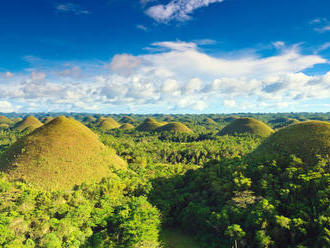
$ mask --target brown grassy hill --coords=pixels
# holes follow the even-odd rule
[[[118,121],[122,123],[127,123],[134,124],[135,122],[135,121],[132,117],[128,116],[125,116],[123,117]]]
[[[9,128],[9,125],[4,123],[0,123],[0,128],[5,129]]]
[[[135,128],[132,124],[128,123],[126,123],[122,125],[119,127],[119,129],[124,130],[131,130]]]
[[[12,121],[8,118],[5,116],[0,116],[0,124],[10,124]]]
[[[229,116],[227,117],[226,117],[222,120],[226,122],[231,122],[240,118],[237,116]]]
[[[96,124],[98,124],[98,125],[102,123],[102,120],[103,122],[106,118],[107,117],[101,116],[96,120]]]
[[[33,116],[28,116],[28,117],[21,121],[16,124],[14,128],[16,130],[22,131],[28,129],[31,131],[42,126],[43,124],[38,119]]]
[[[43,118],[42,121],[45,125],[46,124],[53,120],[55,118],[53,117],[50,116]]]
[[[160,123],[153,118],[150,117],[146,119],[136,128],[136,130],[141,131],[153,131],[162,126],[163,125],[165,124],[161,123]]]
[[[174,121],[174,118],[171,116],[165,116],[163,119],[163,121],[168,122]]]
[[[269,126],[262,122],[258,120],[251,118],[240,118],[233,121],[222,129],[219,134],[222,135],[233,135],[246,133],[256,135],[262,137],[266,137],[273,133],[274,131]]]
[[[85,122],[89,122],[89,123],[97,121],[95,120],[97,119],[93,116],[88,116],[84,118],[83,121]]]
[[[172,122],[165,125],[161,126],[156,129],[156,131],[165,131],[179,133],[190,133],[194,132],[185,125],[179,122]]]
[[[203,122],[204,123],[212,125],[218,124],[212,119],[207,117],[207,118],[204,119]]]
[[[111,173],[110,167],[119,168],[126,168],[126,163],[120,158],[110,149],[104,146],[98,139],[97,135],[78,121],[64,117],[57,117],[52,121],[19,140],[10,147],[0,158],[0,166],[1,170],[7,172],[12,179],[18,179],[22,178],[38,187],[48,190],[69,189],[77,183],[98,181]]]
[[[262,159],[263,160],[271,160],[281,158],[281,157],[286,158],[291,154],[295,155],[307,162],[313,162],[315,159],[315,155],[328,156],[330,157],[330,123],[321,121],[306,121],[283,128],[273,134],[266,139],[264,141],[256,150],[253,154]]]
[[[117,121],[110,117],[108,117],[100,121],[99,125],[98,123],[98,127],[99,127],[104,130],[109,130],[113,129],[118,128],[121,126]]]

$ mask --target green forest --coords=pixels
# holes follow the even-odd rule
[[[18,114],[13,113],[0,115],[0,247],[9,248],[62,248],[88,247],[109,248],[157,248],[282,247],[330,247],[330,113],[224,114],[191,115],[187,114],[156,115],[131,115],[117,114],[109,115],[78,113],[40,113]]]

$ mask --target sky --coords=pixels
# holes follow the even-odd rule
[[[96,0],[2,0],[0,10],[0,112],[80,112],[103,113],[226,113],[249,112],[330,112],[330,0]]]

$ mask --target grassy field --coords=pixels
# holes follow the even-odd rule
[[[185,234],[181,231],[176,229],[164,229],[166,230],[162,230],[160,234],[160,238],[162,245],[163,248],[197,248],[201,247],[197,244],[197,242],[193,240],[193,238]]]

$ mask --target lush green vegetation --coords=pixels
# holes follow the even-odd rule
[[[71,118],[62,117],[51,120],[45,116],[36,116],[41,120],[48,123],[32,132],[30,128],[20,131],[15,129],[19,116],[12,114],[0,119],[9,126],[0,127],[0,166],[3,172],[0,176],[0,247],[76,247],[153,248],[209,247],[330,247],[330,173],[329,126],[330,114],[307,113],[290,113],[285,114],[191,115],[153,115],[151,119],[141,115],[124,116],[112,115],[112,123],[117,123],[115,128],[101,128],[101,124],[111,116],[76,114],[70,116],[86,124],[90,129]],[[267,138],[260,134],[247,131],[219,135],[224,128],[241,117],[255,118],[278,130]],[[164,129],[165,121],[172,123],[180,122],[193,132],[180,132]],[[260,122],[253,122],[250,127],[259,126]],[[300,122],[315,119],[323,121]]]

